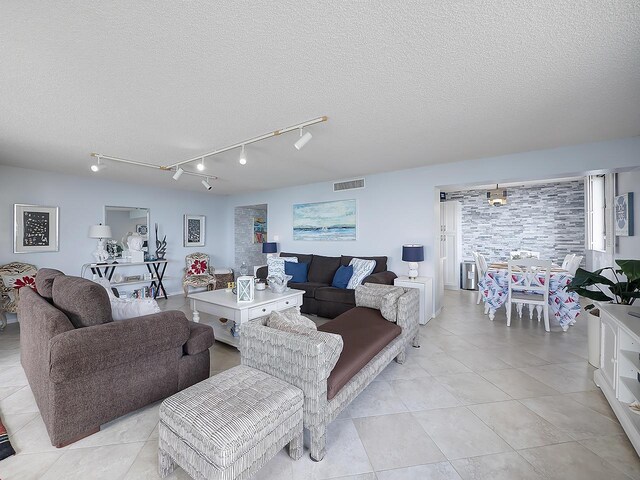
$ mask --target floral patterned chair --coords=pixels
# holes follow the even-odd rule
[[[35,278],[37,269],[34,265],[17,262],[13,262],[8,264],[0,266],[0,330],[3,330],[7,323],[6,320],[5,312],[13,313],[17,313],[17,306],[19,298],[19,292],[20,288],[27,286],[35,289]]]
[[[186,264],[185,273],[182,282],[185,298],[188,294],[188,287],[206,287],[210,290],[215,289],[216,279],[213,274],[213,270],[210,266],[210,257],[206,254],[197,252],[186,256],[185,259]]]

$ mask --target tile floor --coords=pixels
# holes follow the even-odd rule
[[[321,463],[312,462],[307,455],[295,463],[282,451],[256,475],[256,480],[341,479],[345,480],[562,479],[599,480],[640,479],[640,461],[599,390],[591,381],[593,370],[586,362],[586,326],[581,320],[565,334],[557,327],[548,335],[537,321],[516,320],[507,329],[503,309],[492,323],[475,303],[474,292],[447,292],[445,307],[440,316],[421,329],[422,348],[411,349],[404,365],[391,364],[329,427],[327,455]],[[19,326],[12,323],[0,337],[0,410],[18,455],[0,462],[1,479],[156,479],[158,403],[104,425],[101,432],[63,449],[52,448],[19,361]],[[237,350],[218,343],[211,349],[212,375],[240,363]],[[184,309],[190,317],[182,297],[172,297],[160,307]],[[176,470],[169,479],[188,478],[182,470]]]

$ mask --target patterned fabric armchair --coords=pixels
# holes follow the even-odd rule
[[[188,287],[206,287],[210,290],[215,289],[216,279],[210,266],[210,258],[207,254],[196,252],[185,257],[186,268],[182,283],[185,297],[188,295]]]
[[[6,326],[6,319],[5,312],[17,313],[17,306],[19,298],[19,292],[20,288],[27,286],[35,289],[35,278],[37,269],[34,265],[17,262],[13,262],[8,264],[0,266],[0,331]]]
[[[310,433],[310,457],[319,462],[325,455],[327,425],[337,417],[377,376],[394,359],[401,364],[405,362],[407,349],[410,345],[419,346],[418,330],[419,312],[419,292],[415,289],[403,289],[404,293],[396,300],[396,321],[393,329],[399,327],[400,333],[385,345],[332,396],[329,390],[330,378],[341,362],[350,366],[357,364],[353,349],[353,338],[359,344],[375,328],[367,329],[374,322],[388,322],[372,308],[356,307],[319,327],[317,332],[306,334],[293,333],[266,326],[267,316],[243,324],[240,339],[241,363],[277,377],[301,389],[304,395],[303,417],[304,426]],[[338,357],[330,341],[322,337],[342,331],[343,342]],[[381,297],[397,286],[375,285],[376,293]],[[358,303],[358,288],[356,292],[356,303]]]

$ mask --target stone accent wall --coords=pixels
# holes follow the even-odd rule
[[[508,202],[506,206],[494,207],[489,205],[486,198],[486,190],[473,190],[447,193],[447,199],[461,201],[462,225],[462,260],[473,260],[472,251],[478,251],[486,256],[489,261],[509,259],[510,251],[521,249],[539,251],[541,259],[550,259],[560,265],[567,253],[585,254],[585,225],[584,186],[582,180],[577,181],[508,188]]]
[[[236,275],[240,274],[239,270],[243,260],[248,266],[248,274],[253,276],[253,266],[266,265],[266,255],[262,253],[262,244],[253,243],[253,221],[254,217],[260,217],[267,218],[267,205],[257,205],[259,206],[235,207],[235,265],[234,267]]]

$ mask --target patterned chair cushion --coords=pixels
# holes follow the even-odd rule
[[[13,262],[0,267],[0,293],[1,297],[0,304],[0,308],[5,311],[16,314],[19,297],[19,289],[28,286],[36,290],[36,284],[35,279],[37,271],[35,265],[17,262]]]

